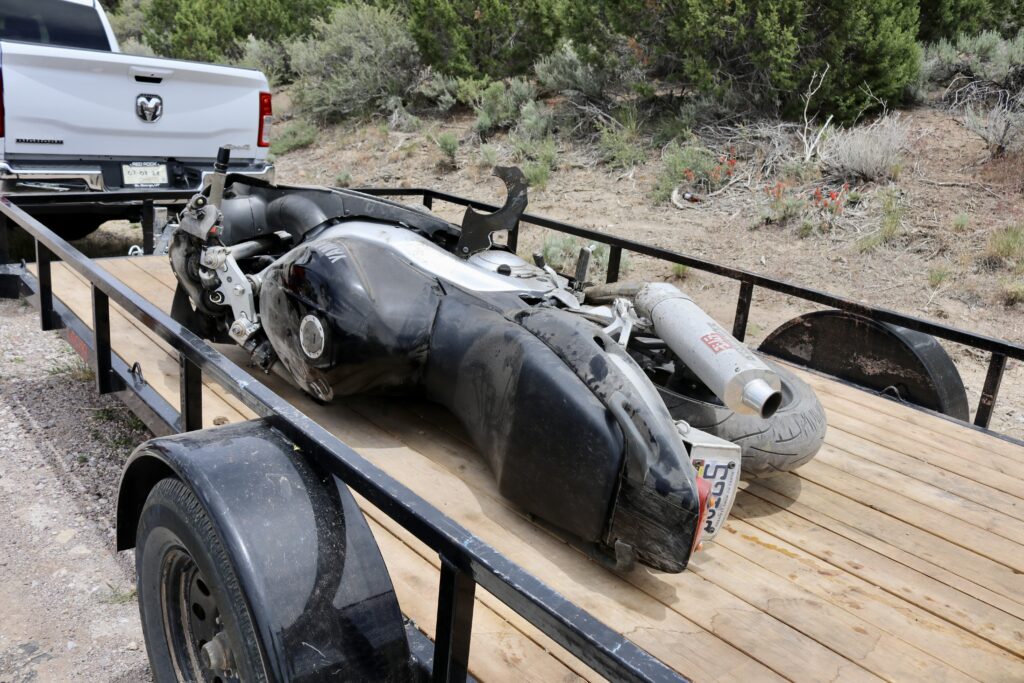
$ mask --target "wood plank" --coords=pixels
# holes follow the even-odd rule
[[[878,428],[870,422],[870,416],[859,420],[826,407],[829,431],[840,430],[873,443],[880,447],[916,458],[929,465],[946,468],[950,471],[995,488],[1016,497],[1024,497],[1024,481],[1011,472],[1007,473],[998,463],[989,462],[979,457],[969,457],[965,454],[951,453],[946,449],[938,449],[892,431]]]
[[[909,553],[892,558],[754,495],[744,494],[737,500],[728,528],[734,534],[743,534],[747,527],[769,534],[779,541],[772,541],[759,537],[755,543],[786,557],[792,557],[786,543],[791,544],[800,560],[799,567],[787,562],[784,567],[788,577],[806,586],[814,586],[832,573],[820,573],[818,565],[805,560],[807,556],[814,557],[827,567],[836,567],[861,580],[998,646],[1020,658],[1024,656],[1024,618],[1010,614],[979,599],[967,591],[952,587],[901,562]],[[836,587],[829,578],[822,589],[830,592],[840,605],[864,601],[864,591]],[[918,616],[897,609],[892,615],[901,630],[923,623]],[[776,563],[754,548],[747,554],[761,558],[765,566],[776,567]],[[732,535],[724,535],[721,542],[725,545],[731,544]],[[936,642],[945,642],[940,635]]]
[[[816,459],[799,469],[798,476],[803,480],[812,482],[874,510],[885,513],[893,519],[913,526],[929,534],[942,539],[1017,572],[1024,574],[1024,548],[1018,543],[966,522],[959,517],[919,502],[909,495],[910,485],[898,495],[874,483],[849,474]],[[1024,596],[1024,575],[1017,587]]]
[[[721,539],[722,545],[749,559],[771,574],[765,581],[771,591],[778,585],[797,585],[805,592],[854,615],[880,633],[879,642],[893,641],[906,643],[966,675],[982,680],[1009,680],[1022,670],[1020,658],[973,634],[869,583],[836,566],[821,561],[795,546],[738,520]],[[935,680],[943,676],[941,669],[927,674],[922,670],[894,676],[898,680],[922,679]],[[868,627],[851,622],[856,632]]]
[[[580,680],[600,681],[602,678],[574,659],[575,670],[554,656],[492,609],[490,605],[478,599],[474,605],[473,626],[469,666],[471,674],[481,680],[571,681]],[[436,626],[437,568],[399,537],[377,521],[373,515],[367,515],[367,521],[379,546],[404,614],[415,623],[423,633],[433,640]],[[359,507],[373,507],[361,498]]]
[[[129,365],[138,361],[146,382],[174,406],[179,404],[179,366],[176,354],[162,342],[154,342],[152,331],[142,332],[137,325],[141,324],[112,301],[110,308],[112,343],[117,353]],[[52,270],[54,290],[65,304],[90,326],[92,318],[91,291],[83,277],[68,268],[55,264]],[[204,410],[203,427],[246,419],[208,385],[204,384],[202,395]]]
[[[934,433],[941,434],[953,439],[1016,459],[1022,459],[1024,447],[974,429],[934,416],[915,408],[830,379],[796,366],[786,363],[780,363],[796,373],[817,391],[852,401],[873,409],[880,410],[904,422],[923,427]]]
[[[984,483],[952,471],[960,466],[970,473],[971,463],[966,463],[961,459],[934,451],[929,451],[927,461],[897,452],[838,429],[830,429],[827,434],[826,443],[862,461],[868,462],[916,479],[961,498],[997,511],[1024,522],[1024,500]],[[993,470],[988,470],[992,477],[1005,486],[1008,482],[1019,483]]]
[[[893,524],[894,520],[879,520],[875,511],[857,505],[830,506],[827,501],[835,495],[811,483],[778,485],[769,478],[749,483],[745,488],[753,495],[795,514],[816,525],[834,532],[856,543],[893,559],[968,595],[972,595],[994,607],[1020,618],[1024,618],[1024,608],[1013,575],[1000,574],[998,582],[990,582],[983,576],[964,568],[959,559],[970,565],[980,564],[986,572],[994,563],[965,552],[908,525]],[[994,565],[997,569],[1013,572],[999,565]]]
[[[873,488],[880,488],[898,496],[909,499],[935,510],[954,517],[958,520],[1017,544],[1014,555],[1021,554],[1024,548],[1019,546],[1024,542],[1024,522],[963,498],[946,490],[923,482],[913,477],[859,458],[855,454],[827,444],[814,459],[815,465],[826,465],[865,482]],[[969,547],[976,548],[972,539],[968,539]],[[809,479],[816,481],[813,468]],[[799,476],[806,476],[802,469]],[[953,542],[961,543],[954,537]]]
[[[764,577],[760,583],[750,577],[752,571],[749,567],[737,574],[734,565],[743,565],[743,558],[731,558],[727,563],[714,562],[715,572],[703,571],[707,557],[717,558],[719,550],[713,545],[711,550],[698,556],[688,571],[693,571],[726,588],[739,597],[761,608],[835,650],[851,658],[865,656],[856,650],[857,639],[848,639],[844,625],[863,638],[865,632],[877,634],[871,622],[860,623],[846,615],[835,613],[831,604],[791,594],[773,577]],[[954,642],[974,644],[973,651],[991,652],[995,661],[972,664],[972,657],[962,657],[957,661],[971,672],[981,671],[985,679],[991,679],[990,672],[999,673],[1019,664],[1016,659],[988,643],[938,619],[923,620],[924,627],[919,626],[919,615],[930,616],[919,611],[909,628],[918,636],[915,648],[922,643],[936,642],[942,643],[944,639],[935,637],[935,632],[945,628],[959,634],[947,639]],[[913,678],[923,678],[922,670],[934,671],[937,664],[926,657],[923,664],[915,649],[911,654],[873,653],[884,663],[859,661],[871,670],[885,677],[891,676],[897,680],[906,680],[910,671],[893,672],[885,667],[899,658],[907,667],[913,660],[921,669]],[[887,626],[904,623],[913,607],[895,598],[898,611],[891,611]],[[437,419],[443,411],[424,404],[409,404],[418,412],[424,412]],[[458,439],[464,438],[460,429],[449,422],[445,422],[449,438]],[[400,418],[406,424],[415,424],[416,416]],[[419,425],[419,430],[429,434],[429,425]],[[800,607],[809,602],[816,606],[805,610]],[[382,409],[379,405],[370,409],[376,413]],[[818,622],[824,612],[829,617]],[[902,648],[903,644],[895,644],[893,648]],[[665,598],[654,591],[656,597]],[[928,654],[935,656],[934,650]]]
[[[918,680],[968,681],[973,679],[933,656],[907,643],[902,634],[894,635],[879,628],[871,622],[837,604],[769,571],[724,545],[718,545],[702,554],[690,565],[693,571],[752,605],[883,679],[897,681]]]
[[[923,446],[966,459],[974,463],[991,468],[1020,480],[1024,480],[1024,449],[1015,457],[983,446],[980,439],[974,442],[953,439],[946,435],[909,422],[905,422],[885,411],[900,407],[886,399],[877,399],[878,406],[867,406],[823,391],[819,397],[831,418],[839,417],[852,418],[860,431],[853,431],[877,443],[894,448],[908,454],[920,451]],[[984,444],[1006,444],[996,439],[985,437]],[[940,419],[935,419],[936,423],[945,423]],[[973,432],[961,427],[961,431]]]

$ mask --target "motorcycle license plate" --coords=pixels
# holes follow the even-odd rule
[[[727,519],[736,496],[740,475],[740,455],[731,451],[725,451],[720,454],[716,453],[705,453],[693,456],[693,463],[698,477],[705,479],[712,486],[708,504],[708,510],[704,525],[702,540],[706,542],[713,540],[719,532]]]
[[[168,182],[168,177],[166,164],[158,163],[133,163],[131,164],[122,164],[122,169],[124,185],[129,186],[145,186],[166,185]]]

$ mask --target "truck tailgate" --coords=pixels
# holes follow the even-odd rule
[[[70,159],[88,157],[195,160],[212,158],[219,147],[230,145],[237,160],[266,158],[266,148],[257,147],[259,115],[259,92],[269,90],[264,76],[256,70],[9,41],[1,41],[5,130],[4,154],[7,159],[44,157]],[[151,104],[155,95],[162,100],[162,112],[154,121],[147,121],[137,111],[137,100],[144,95]]]

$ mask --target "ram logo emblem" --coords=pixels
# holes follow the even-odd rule
[[[149,122],[155,122],[160,119],[163,113],[163,100],[159,95],[151,94],[141,94],[137,96],[135,109],[137,115],[142,121]]]

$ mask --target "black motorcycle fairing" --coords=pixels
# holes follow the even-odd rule
[[[525,328],[503,315],[455,294],[442,300],[436,319],[423,385],[428,398],[447,407],[461,422],[495,474],[501,494],[529,512],[590,542],[602,541],[622,465],[623,435],[608,411],[566,363]]]
[[[338,237],[317,239],[294,249],[264,273],[260,296],[260,311],[263,327],[276,353],[300,386],[322,400],[365,392],[410,389],[417,385],[428,349],[429,338],[441,291],[437,283],[391,253],[370,244]],[[324,336],[323,352],[314,358],[302,348],[300,335],[305,317],[314,315]]]
[[[560,309],[539,308],[518,312],[516,319],[571,368],[614,418],[625,437],[624,473],[618,490],[606,536],[602,540],[606,547],[614,548],[618,542],[630,546],[644,563],[666,571],[679,572],[686,568],[700,513],[700,502],[695,473],[684,445],[677,432],[672,418],[653,385],[626,350],[600,330],[594,323]]]

